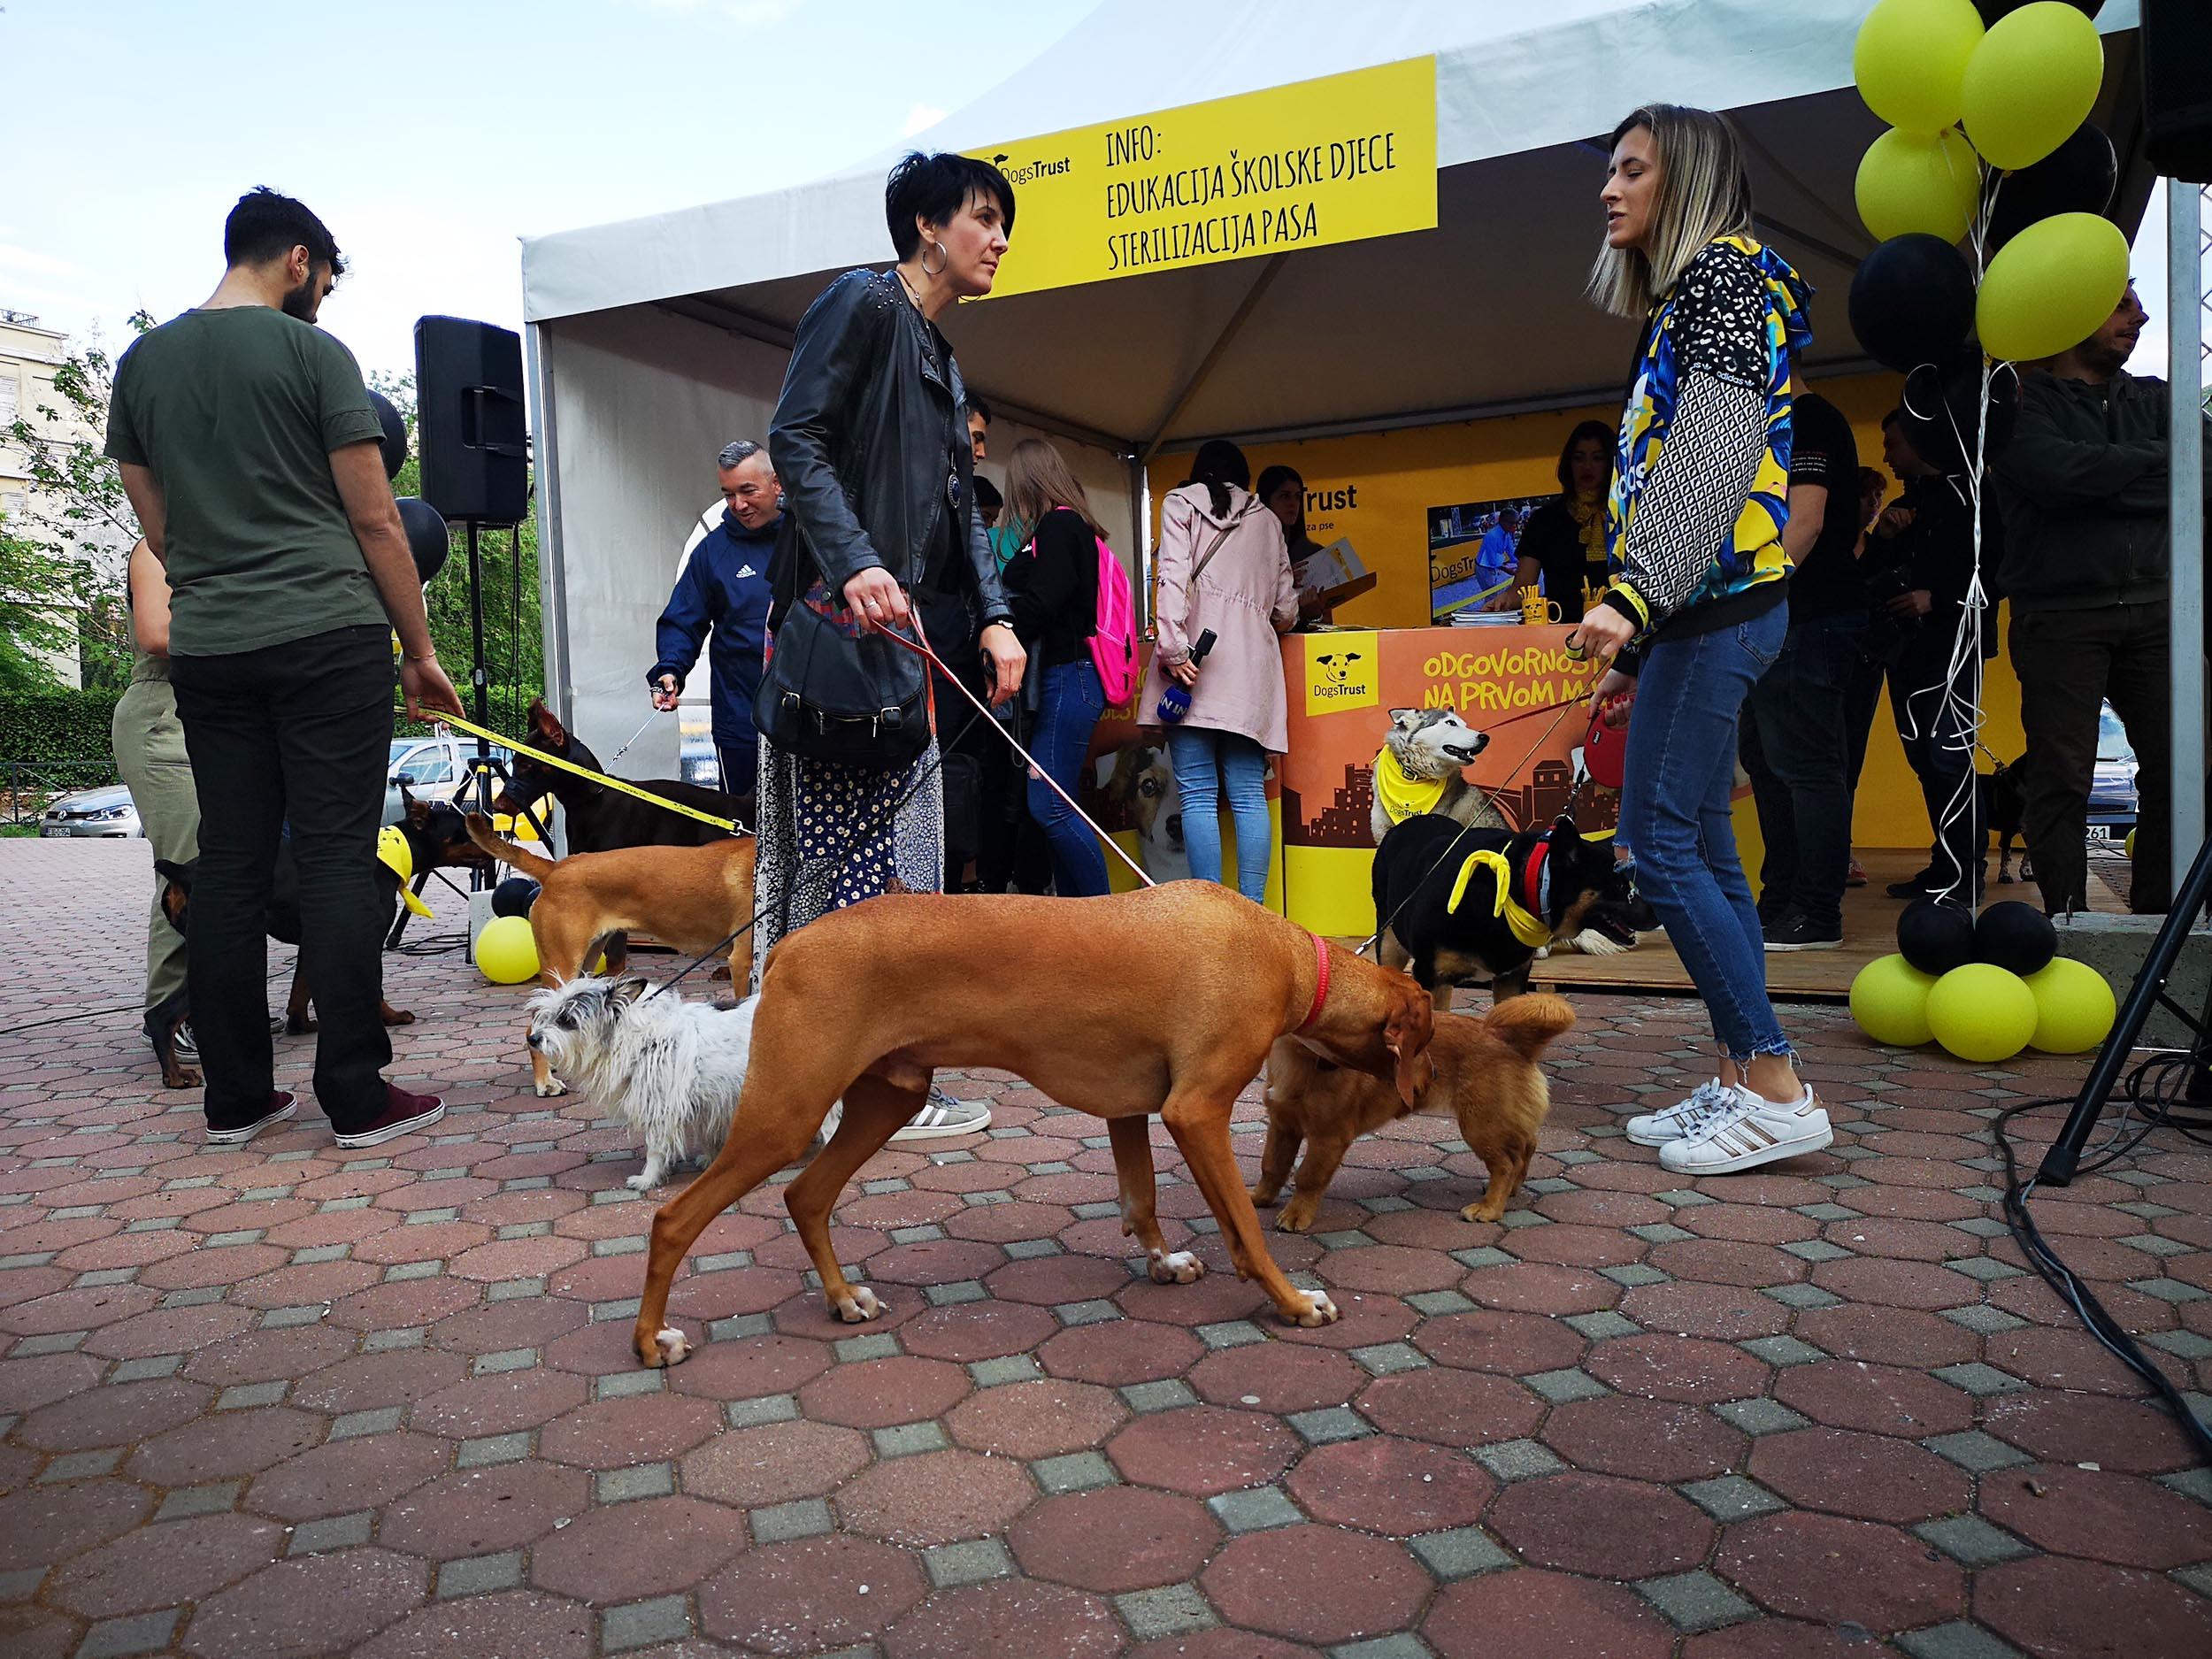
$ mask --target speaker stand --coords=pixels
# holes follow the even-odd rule
[[[2212,1007],[2203,1015],[2191,1014],[2166,994],[2167,979],[2188,934],[2212,893],[2212,839],[2200,849],[2118,1015],[2116,1025],[2101,1050],[2062,1129],[2044,1158],[2036,1180],[2042,1185],[2065,1187],[2074,1177],[2085,1147],[2154,1006],[2162,1006],[2191,1030],[2192,1094],[2202,1099],[2212,1059]]]

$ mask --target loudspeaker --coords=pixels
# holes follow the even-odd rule
[[[2186,181],[2212,183],[2212,8],[2202,0],[2144,0],[2140,40],[2148,158],[2160,174]]]
[[[442,315],[419,318],[415,330],[421,495],[449,522],[505,526],[518,524],[527,511],[527,455],[520,335],[488,323]]]

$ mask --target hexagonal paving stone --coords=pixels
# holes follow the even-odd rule
[[[1530,1564],[1612,1578],[1642,1578],[1689,1570],[1704,1560],[1716,1529],[1702,1511],[1664,1487],[1644,1482],[1571,1471],[1540,1479],[1517,1482],[1500,1494],[1490,1513],[1489,1526]]]
[[[757,1508],[829,1494],[871,1462],[872,1449],[867,1437],[858,1431],[800,1421],[765,1424],[724,1433],[682,1460],[683,1488],[727,1504]]]
[[[901,1344],[910,1354],[964,1364],[987,1359],[1036,1352],[1061,1329],[1057,1320],[1044,1308],[1024,1303],[987,1300],[921,1310],[901,1329]],[[1068,1338],[1117,1326],[1091,1326],[1064,1333]]]
[[[1231,1541],[1200,1578],[1206,1594],[1231,1624],[1321,1646],[1342,1643],[1404,1629],[1417,1613],[1432,1586],[1428,1576],[1401,1545],[1330,1527],[1302,1525],[1248,1534]]]
[[[1385,1432],[1432,1441],[1444,1446],[1471,1447],[1532,1435],[1544,1413],[1543,1402],[1523,1384],[1504,1377],[1432,1368],[1383,1377],[1372,1382],[1356,1397],[1357,1409]]]
[[[1643,1397],[1698,1404],[1760,1394],[1769,1376],[1769,1367],[1753,1356],[1727,1344],[1661,1333],[1617,1339],[1599,1345],[1586,1362],[1583,1368],[1616,1390]]]
[[[1130,1414],[1113,1392],[1093,1385],[1049,1379],[998,1386],[977,1393],[953,1409],[946,1419],[946,1428],[956,1441],[974,1450],[1027,1462],[1051,1455],[1091,1449],[1102,1443]]]
[[[934,1418],[949,1411],[969,1393],[973,1384],[963,1367],[946,1361],[902,1356],[841,1365],[799,1390],[801,1408],[805,1417],[866,1430]]]
[[[595,1651],[593,1614],[578,1601],[519,1590],[433,1603],[388,1628],[355,1653],[351,1659],[451,1659],[457,1653],[471,1659],[588,1659]]]
[[[1949,1462],[1910,1442],[1854,1431],[1811,1428],[1763,1436],[1752,1449],[1748,1468],[1752,1476],[1801,1507],[1868,1520],[1903,1524],[1960,1510],[1970,1504],[1970,1486],[1964,1473]]]
[[[1150,1321],[1125,1320],[1064,1329],[1036,1348],[1037,1361],[1054,1375],[1109,1386],[1121,1386],[1182,1375],[1206,1354],[1203,1343],[1188,1330]]]
[[[350,1654],[375,1632],[420,1606],[428,1588],[428,1571],[421,1562],[379,1548],[360,1548],[286,1560],[268,1566],[242,1583],[202,1601],[192,1614],[180,1647],[211,1659],[235,1659],[245,1654]]]
[[[1486,1574],[1448,1586],[1436,1599],[1422,1625],[1423,1633],[1444,1659],[1494,1659],[1501,1654],[1575,1654],[1613,1659],[1666,1659],[1673,1647],[1676,1633],[1663,1617],[1624,1586],[1532,1569],[1518,1569]]]
[[[836,1534],[753,1549],[698,1587],[701,1628],[707,1634],[768,1654],[799,1655],[849,1647],[877,1636],[919,1602],[929,1586],[913,1555],[870,1540]]]
[[[1322,1447],[1305,1455],[1285,1484],[1300,1506],[1316,1520],[1401,1537],[1472,1525],[1498,1486],[1492,1476],[1468,1456],[1436,1446],[1379,1434]]]
[[[125,1468],[132,1477],[165,1486],[183,1486],[262,1472],[306,1451],[320,1442],[327,1429],[322,1416],[280,1406],[223,1411],[195,1420],[146,1441],[134,1452]]]
[[[459,1356],[423,1348],[357,1355],[301,1379],[291,1391],[291,1402],[309,1409],[334,1413],[368,1410],[423,1399],[465,1377],[467,1365]]]
[[[446,1442],[403,1432],[334,1442],[309,1450],[255,1477],[244,1495],[243,1506],[283,1521],[300,1522],[384,1504],[430,1479],[448,1464],[451,1449]]]
[[[1222,1539],[1221,1526],[1206,1507],[1194,1500],[1141,1487],[1110,1486],[1094,1491],[1046,1499],[1022,1516],[1008,1540],[1025,1573],[1106,1594],[1122,1594],[1184,1582],[1196,1574]]]
[[[909,1456],[877,1464],[839,1489],[834,1502],[846,1526],[891,1543],[910,1546],[930,1546],[998,1532],[1038,1494],[1027,1471],[1009,1461],[957,1448]]]
[[[1774,1397],[1816,1422],[1833,1427],[1920,1439],[1962,1431],[1972,1425],[1974,1415],[1972,1398],[1917,1371],[1839,1360],[1786,1367],[1778,1375]]]
[[[1617,1395],[1572,1402],[1553,1408],[1540,1437],[1565,1459],[1588,1471],[1668,1484],[1711,1478],[1738,1467],[1749,1442],[1747,1436],[1704,1410],[1692,1406]]]
[[[173,1379],[107,1385],[37,1409],[18,1424],[12,1434],[25,1445],[46,1452],[65,1452],[100,1447],[127,1445],[194,1420],[212,1402],[216,1391],[204,1386]]]
[[[2119,1400],[2099,1395],[2036,1393],[2007,1396],[1988,1402],[1985,1425],[1990,1432],[2034,1455],[2054,1463],[2094,1462],[2108,1469],[2153,1474],[2189,1466],[2194,1455],[2179,1426],[2165,1412],[2137,1400]]]
[[[1002,1580],[937,1594],[884,1633],[881,1643],[889,1659],[935,1659],[958,1654],[968,1659],[1035,1659],[1045,1654],[1056,1659],[1109,1659],[1125,1645],[1121,1627],[1107,1603],[1083,1593],[1048,1584]]]
[[[673,1392],[723,1401],[753,1398],[766,1394],[792,1393],[831,1368],[836,1356],[826,1342],[771,1333],[753,1337],[717,1339],[708,1341],[667,1377]]]
[[[2032,1654],[2201,1654],[2212,1647],[2212,1601],[2156,1574],[2060,1557],[2022,1559],[1985,1570],[1976,1578],[1973,1607],[1976,1619]]]
[[[688,1495],[646,1499],[592,1509],[570,1526],[537,1543],[531,1554],[531,1580],[538,1587],[602,1607],[681,1591],[707,1577],[745,1547],[744,1518],[733,1510]]]
[[[12,1572],[54,1563],[128,1532],[152,1512],[155,1499],[143,1489],[119,1480],[101,1479],[63,1485],[33,1486],[0,1497],[0,1572]]]
[[[158,1610],[203,1600],[270,1563],[283,1552],[284,1529],[272,1523],[234,1514],[218,1514],[141,1528],[71,1561],[55,1576],[47,1593],[53,1601],[84,1617],[96,1619]]]
[[[423,1432],[454,1439],[469,1439],[537,1428],[583,1406],[588,1393],[585,1379],[569,1373],[537,1368],[528,1370],[490,1373],[465,1379],[416,1403],[409,1417],[411,1425]]]
[[[2212,1559],[2212,1510],[2143,1478],[2108,1471],[2088,1471],[2069,1466],[2039,1465],[1984,1475],[1979,1486],[1979,1512],[2041,1548],[2061,1554],[2089,1557],[2119,1566],[2165,1570]]]
[[[523,1547],[554,1532],[557,1522],[572,1520],[590,1507],[589,1479],[583,1471],[535,1460],[462,1471],[439,1477],[385,1509],[379,1531],[380,1543],[438,1561],[482,1555]]]
[[[591,1469],[616,1469],[677,1457],[713,1437],[721,1426],[721,1415],[711,1401],[664,1393],[618,1397],[581,1406],[547,1424],[538,1440],[542,1456]]]
[[[1825,1516],[1787,1512],[1735,1524],[1724,1532],[1712,1570],[1750,1598],[1778,1613],[1832,1624],[1854,1622],[1880,1635],[1962,1617],[1965,1611],[1965,1582],[1961,1570],[1932,1549],[1893,1527]]]
[[[1298,1437],[1275,1419],[1248,1411],[1202,1405],[1151,1414],[1131,1424],[1107,1443],[1104,1451],[1128,1480],[1202,1497],[1276,1479],[1301,1449]]]
[[[1340,1351],[1270,1343],[1250,1343],[1210,1353],[1190,1371],[1187,1381],[1201,1397],[1215,1404],[1286,1414],[1340,1405],[1356,1394],[1370,1373]]]

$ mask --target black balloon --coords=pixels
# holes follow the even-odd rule
[[[2020,410],[2021,388],[2017,369],[2009,363],[1997,365],[1990,383],[1986,434],[1980,430],[1976,409],[1982,388],[1982,363],[1978,351],[1969,349],[1941,367],[1930,363],[1915,369],[1907,378],[1900,403],[1905,437],[1919,457],[1948,476],[1971,472],[1978,449],[1986,464],[1998,460],[2011,440]]]
[[[1975,959],[2001,967],[2023,977],[2037,972],[2048,964],[2055,954],[2055,933],[2052,921],[2039,909],[2016,900],[1989,904],[1974,924]]]
[[[1977,6],[1985,24],[1993,26],[2003,17],[2034,0],[1976,0]],[[2105,0],[2062,0],[2093,19],[2102,9]]]
[[[540,890],[540,884],[530,877],[514,876],[500,881],[493,890],[492,907],[495,915],[503,917],[527,917]]]
[[[1850,324],[1862,347],[1880,363],[1901,373],[1948,358],[1966,337],[1974,319],[1975,281],[1959,250],[1933,234],[1911,234],[1885,241],[1861,263],[1850,286],[1847,308]]]
[[[388,480],[396,478],[406,461],[408,449],[408,436],[404,418],[390,400],[372,388],[367,395],[383,428],[380,444],[383,463]]]
[[[2105,213],[2114,196],[2118,175],[2116,154],[2110,138],[2094,124],[2085,122],[2050,156],[2031,166],[2004,175],[1998,187],[1988,231],[1993,247],[2002,244],[2028,226],[2053,215],[2068,212]]]
[[[1975,959],[1975,927],[1973,915],[1961,904],[1928,898],[1915,902],[1900,917],[1897,937],[1900,950],[1914,968],[1939,977]]]
[[[435,577],[449,556],[450,545],[447,525],[436,510],[420,498],[399,497],[396,503],[420,581],[426,585]]]

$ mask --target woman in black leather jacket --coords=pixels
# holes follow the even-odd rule
[[[914,156],[899,162],[886,182],[887,219],[899,262],[890,269],[846,272],[815,303],[800,323],[768,442],[787,507],[772,569],[771,664],[756,707],[761,745],[755,978],[775,940],[823,914],[880,893],[894,875],[910,891],[939,891],[943,873],[943,795],[921,663],[882,632],[926,630],[933,647],[957,670],[978,652],[995,702],[1018,691],[1025,663],[975,499],[964,382],[936,319],[959,299],[989,293],[1014,220],[1013,189],[995,167],[956,155]],[[972,710],[944,695],[936,714],[957,732]],[[928,1110],[902,1134],[931,1127]],[[983,1126],[961,1121],[939,1134]]]

